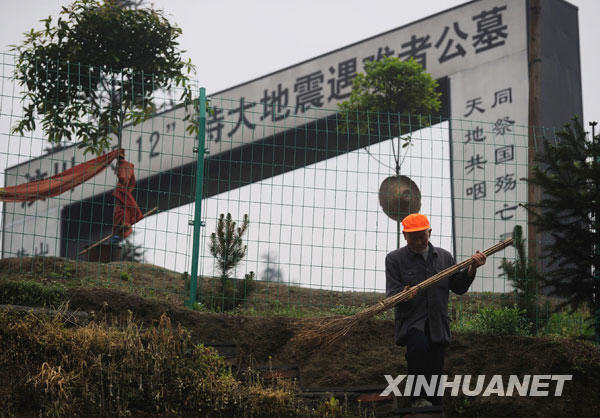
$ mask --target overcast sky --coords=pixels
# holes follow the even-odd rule
[[[198,68],[197,78],[210,94],[294,64],[464,3],[456,0],[429,0],[425,1],[403,0],[230,0],[155,0],[152,4],[162,9],[183,29],[182,46]],[[579,8],[580,43],[583,86],[584,116],[586,120],[598,119],[600,114],[600,81],[596,75],[600,62],[597,45],[600,34],[600,0],[574,0],[569,2]],[[71,2],[60,0],[3,1],[3,11],[0,17],[0,51],[6,52],[10,44],[18,43],[23,39],[22,33],[32,27],[40,27],[39,19],[52,15],[56,16],[61,6]]]

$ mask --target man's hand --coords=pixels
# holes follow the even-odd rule
[[[486,260],[486,255],[477,250],[475,254],[471,257],[474,261],[469,267],[468,272],[469,275],[473,276],[476,272],[477,268],[485,264]]]
[[[407,285],[403,288],[403,292],[406,291],[411,290],[411,292],[405,302],[407,302],[413,299],[416,295],[418,291],[418,289],[417,287],[411,288],[413,287]]]

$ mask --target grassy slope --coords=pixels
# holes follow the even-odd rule
[[[112,263],[105,265],[82,263],[75,265],[66,260],[29,258],[20,260],[0,260],[0,277],[20,280],[27,279],[49,284],[62,284],[66,286],[71,308],[93,311],[98,315],[124,319],[129,309],[136,318],[148,325],[156,322],[163,312],[191,331],[193,341],[207,343],[236,343],[239,351],[232,362],[240,371],[251,362],[279,365],[297,364],[301,371],[301,384],[305,387],[342,386],[385,384],[383,374],[405,374],[404,350],[392,344],[393,322],[388,319],[370,321],[357,329],[337,346],[309,353],[300,350],[291,339],[300,324],[297,318],[268,316],[256,317],[195,312],[182,307],[184,283],[182,275],[152,266],[127,263]],[[600,382],[600,348],[580,340],[525,337],[499,337],[457,333],[447,352],[446,370],[448,374],[574,374],[574,381],[566,384],[564,396],[560,398],[530,398],[464,397],[448,399],[446,411],[449,416],[461,413],[471,416],[564,416],[569,415],[590,416],[600,401],[596,388]],[[370,302],[382,296],[281,287],[260,283],[257,292],[247,303],[256,310],[269,306],[273,312],[273,302],[266,302],[268,296],[278,295],[279,305],[302,300],[314,306],[309,309],[295,311],[294,316],[331,314],[331,309],[314,310],[316,300],[324,307],[339,304],[350,306]],[[488,301],[487,295],[471,295],[462,300],[461,308],[471,310]],[[210,286],[212,281],[206,280],[202,285]],[[127,271],[127,278],[122,277],[122,271]],[[303,319],[309,323],[315,319]],[[491,298],[498,303],[500,298]]]

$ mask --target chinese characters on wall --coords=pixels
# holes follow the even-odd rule
[[[484,115],[487,110],[493,109],[503,115],[491,123],[474,121],[470,127],[460,134],[462,143],[470,146],[462,148],[465,153],[463,166],[465,182],[463,193],[464,197],[475,201],[490,198],[496,201],[514,200],[514,196],[507,197],[506,194],[516,190],[518,179],[515,163],[515,150],[513,128],[515,122],[510,106],[513,102],[512,87],[509,86],[493,92],[489,97],[476,97],[466,100],[464,107],[465,111],[464,116],[468,117],[475,113]],[[505,205],[495,212],[497,219],[504,221],[512,219],[518,205]],[[502,174],[490,177],[489,172]],[[493,169],[489,170],[489,165],[494,165]]]
[[[459,201],[474,205],[491,204],[484,212],[486,217],[507,225],[518,220],[518,194],[523,185],[517,162],[522,149],[515,141],[516,125],[527,123],[522,108],[528,103],[526,82],[515,83],[503,70],[511,58],[526,52],[525,1],[483,0],[463,5],[419,22],[397,29],[222,92],[209,97],[210,109],[206,116],[206,137],[208,151],[213,155],[307,123],[315,118],[324,118],[334,114],[338,104],[350,96],[353,81],[367,63],[394,56],[403,60],[414,59],[436,78],[448,76],[450,81],[452,117],[470,120],[468,126],[452,130],[453,152],[461,162],[453,164],[454,194]],[[93,187],[82,187],[63,201],[49,199],[31,206],[18,204],[6,212],[3,220],[5,252],[12,254],[58,255],[60,250],[60,215],[47,216],[53,210],[57,215],[65,204],[80,200],[114,187],[115,181],[112,171],[107,170],[106,178],[97,178]],[[172,109],[123,136],[129,160],[135,163],[139,181],[155,173],[187,164],[197,158],[192,150],[196,141],[184,132],[184,124],[174,122],[183,120],[173,99],[167,98],[158,109]],[[15,171],[13,178],[20,182],[50,177],[84,160],[83,156],[55,154],[42,162],[32,163]],[[479,74],[470,74],[462,84],[456,82],[455,75],[492,64]],[[43,244],[33,238],[43,235],[35,222],[43,212],[46,218]],[[469,219],[475,216],[473,212],[460,213],[455,207],[455,217]],[[456,237],[473,237],[473,231],[454,231]],[[497,227],[493,232],[506,233],[504,229]]]
[[[522,49],[508,57],[500,57],[481,66],[463,70],[450,76],[451,103],[452,117],[451,126],[454,241],[457,259],[463,259],[510,236],[515,225],[526,225],[528,215],[522,205],[527,200],[527,178],[528,132],[528,75],[526,31],[523,27],[520,33],[511,31],[510,36],[519,36],[522,40]],[[500,258],[496,257],[482,267],[473,286],[476,291],[510,291],[510,286],[499,270]],[[500,27],[505,24],[487,13],[481,13],[480,29],[489,26]],[[497,33],[486,38],[482,34],[481,41],[475,49],[487,47],[506,39]],[[508,249],[503,255],[510,258],[512,249]],[[520,3],[524,10],[526,3]],[[524,19],[521,25],[526,26]]]
[[[347,99],[351,94],[353,80],[369,61],[379,61],[386,57],[394,56],[404,60],[413,58],[427,70],[432,60],[439,66],[453,61],[466,59],[504,46],[510,33],[504,14],[507,10],[506,3],[480,10],[455,20],[450,18],[442,27],[432,26],[432,30],[418,32],[404,31],[393,44],[381,44],[362,54],[332,62],[321,64],[322,68],[307,70],[286,82],[279,82],[262,89],[255,98],[245,95],[236,97],[234,102],[214,102],[211,106],[211,112],[207,120],[207,139],[213,143],[232,140],[242,135],[252,137],[258,123],[284,123],[287,118],[302,119],[310,109],[334,109],[337,103]],[[512,101],[511,97],[500,91],[493,106],[497,106]],[[480,98],[474,98],[469,112],[482,111]]]
[[[484,133],[484,127],[477,122],[474,127],[467,130],[463,138],[464,144],[472,144],[475,151],[472,155],[465,155],[465,162],[464,167],[465,175],[476,174],[472,177],[478,178],[476,169],[484,173],[487,164],[501,165],[514,160],[514,145],[504,145],[506,134],[512,132],[512,126],[515,122],[509,115],[499,118],[493,123],[490,136]],[[495,183],[494,194],[511,191],[516,187],[516,174],[512,172],[496,178]],[[476,181],[472,185],[468,185],[465,189],[465,195],[476,200],[487,198],[487,181]],[[491,108],[512,103],[512,88],[510,87],[494,92],[494,99]],[[474,112],[485,113],[485,107],[482,97],[478,97],[467,100],[465,104],[466,112],[464,116],[469,116]],[[485,146],[486,142],[491,142],[493,149],[493,160],[488,161],[485,155],[490,146]]]

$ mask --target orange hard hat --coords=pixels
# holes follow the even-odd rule
[[[424,214],[415,213],[407,216],[402,220],[403,232],[413,232],[426,230],[430,229],[430,224],[428,219]]]

